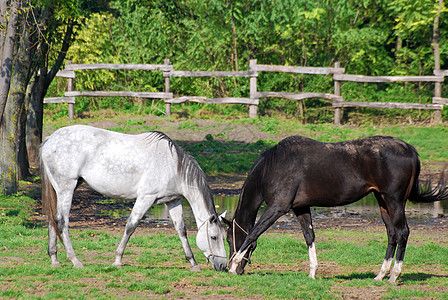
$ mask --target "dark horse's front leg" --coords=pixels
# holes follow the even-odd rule
[[[278,218],[288,212],[289,208],[287,209],[281,208],[277,206],[272,206],[268,205],[259,220],[248,234],[242,245],[238,251],[234,256],[229,262],[229,273],[236,274],[241,274],[247,260],[249,255],[247,255],[249,250],[253,251],[255,246],[254,246],[259,236],[275,223]],[[241,271],[237,271],[237,269],[241,269]]]

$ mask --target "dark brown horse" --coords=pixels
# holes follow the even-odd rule
[[[229,226],[227,237],[230,248],[229,273],[243,274],[244,268],[256,246],[257,238],[281,216],[292,210],[298,218],[309,250],[310,266],[309,277],[314,278],[317,268],[317,260],[314,242],[315,238],[310,211],[310,207],[315,206],[325,207],[346,205],[357,201],[373,191],[378,202],[383,220],[387,228],[388,244],[385,259],[375,280],[380,281],[390,271],[393,258],[396,250],[395,264],[390,273],[389,283],[395,283],[400,274],[409,232],[405,214],[406,199],[416,203],[448,200],[448,188],[443,181],[443,175],[436,187],[432,190],[429,181],[420,190],[419,185],[420,162],[417,151],[414,147],[397,138],[384,136],[375,136],[337,143],[324,143],[300,136],[293,136],[285,139],[262,154],[252,167],[244,184],[237,209],[232,222],[227,221]],[[268,205],[259,220],[255,223],[258,210],[263,201]]]

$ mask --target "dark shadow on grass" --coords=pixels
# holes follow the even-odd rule
[[[448,278],[448,275],[429,274],[425,273],[418,272],[416,273],[405,273],[400,276],[399,281],[404,282],[411,281],[422,282],[428,280],[432,278]]]
[[[430,274],[422,273],[405,273],[400,276],[398,280],[399,285],[405,284],[408,282],[424,282],[432,278],[448,278],[448,275],[444,275]],[[327,278],[335,278],[343,280],[366,279],[372,279],[372,283],[376,275],[371,272],[366,272],[362,273],[354,273],[347,275],[340,275],[332,277]],[[389,277],[387,275],[381,282],[386,283]]]
[[[371,272],[365,272],[363,273],[352,273],[348,275],[339,275],[335,276],[327,275],[329,276],[323,275],[316,274],[316,278],[319,279],[327,280],[330,279],[350,280],[363,279],[371,279],[372,281],[375,276],[375,274]],[[269,271],[260,271],[256,272],[250,272],[242,276],[252,275],[271,276],[269,275],[282,276],[289,275],[293,273],[303,273],[304,276],[307,276],[309,274],[299,271],[296,272],[292,271],[283,272]],[[310,280],[312,280],[311,277]]]
[[[374,273],[370,272],[364,272],[362,273],[352,273],[348,275],[340,275],[328,277],[326,278],[333,278],[345,280],[364,279],[372,279],[373,282],[373,279],[376,275]]]
[[[418,272],[419,273],[408,273],[402,274],[398,280],[398,285],[410,284],[413,282],[424,282],[432,278],[440,278],[447,279],[448,275],[442,275],[422,273]],[[321,279],[325,280],[332,279],[336,279],[348,281],[353,280],[370,280],[374,283],[374,277],[377,275],[372,272],[364,272],[360,273],[352,273],[347,275],[327,276],[321,276],[317,275],[316,279]],[[249,276],[253,275],[264,276],[283,276],[290,275],[293,273],[303,273],[299,271],[297,272],[290,271],[286,272],[266,271],[256,271],[254,272],[249,272],[240,276]],[[382,281],[385,285],[388,279],[387,275]],[[307,275],[304,272],[303,275]]]

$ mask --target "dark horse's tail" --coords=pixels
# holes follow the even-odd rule
[[[422,184],[421,185],[418,176],[416,179],[410,193],[409,198],[410,201],[416,203],[430,203],[438,201],[448,200],[448,185],[445,178],[445,171],[443,171],[437,185],[433,187],[431,181],[431,177]]]
[[[55,191],[50,181],[44,164],[40,156],[40,161],[41,181],[42,187],[41,191],[42,205],[43,214],[47,215],[48,221],[54,228],[58,237],[62,241],[61,233],[56,223],[55,217],[57,210],[57,196]]]

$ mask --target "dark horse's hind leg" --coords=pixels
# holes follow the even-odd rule
[[[305,208],[301,208],[293,209],[293,211],[298,218],[308,247],[310,266],[309,277],[314,279],[318,266],[316,251],[315,245],[314,240],[315,242],[315,235],[312,223],[311,215],[310,210],[310,206]]]
[[[388,238],[388,245],[385,258],[381,267],[380,271],[374,280],[377,281],[381,281],[384,277],[391,269],[392,260],[397,249],[394,266],[390,274],[389,283],[395,284],[397,279],[401,273],[401,268],[405,253],[405,251],[409,234],[409,227],[408,227],[405,215],[404,203],[402,202],[394,201],[386,195],[381,195],[378,193],[374,193],[380,206],[382,218],[386,226]]]

